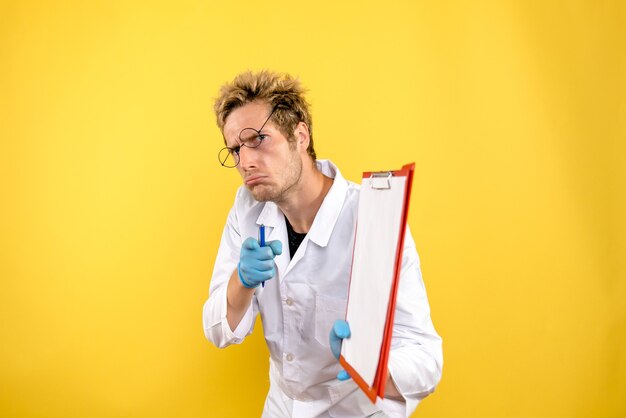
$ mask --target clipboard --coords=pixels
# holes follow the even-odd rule
[[[401,266],[410,195],[415,164],[411,163],[403,166],[400,170],[384,172],[364,172],[361,185],[347,307],[346,318],[351,330],[351,337],[343,340],[339,362],[374,404],[377,397],[384,397],[388,371],[387,367],[391,342],[397,293]]]

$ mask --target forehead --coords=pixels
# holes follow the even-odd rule
[[[270,109],[271,111],[269,104],[261,102],[252,102],[237,108],[230,113],[225,120],[224,129],[224,135],[226,139],[237,138],[242,129],[249,128],[259,129],[263,124],[269,115]]]

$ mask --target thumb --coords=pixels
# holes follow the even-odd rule
[[[274,255],[278,255],[282,254],[282,242],[277,240],[275,240],[267,243],[267,245],[271,248]]]
[[[336,320],[330,332],[329,337],[329,343],[332,354],[338,359],[341,353],[342,339],[350,337],[350,329],[348,323],[344,320]]]
[[[349,325],[347,321],[343,320],[336,320],[334,324],[332,329],[336,336],[342,339],[345,338],[349,338],[351,334]]]

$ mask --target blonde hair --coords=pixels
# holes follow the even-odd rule
[[[233,81],[222,86],[219,92],[219,96],[216,100],[214,106],[218,126],[222,132],[225,124],[226,119],[233,110],[246,104],[256,101],[266,102],[274,112],[270,118],[285,137],[291,142],[296,141],[293,133],[298,123],[303,122],[308,126],[310,139],[307,151],[308,155],[315,161],[316,155],[313,144],[312,127],[312,122],[308,103],[304,96],[305,91],[298,79],[284,73],[277,73],[265,70],[255,73],[248,71],[237,75]]]

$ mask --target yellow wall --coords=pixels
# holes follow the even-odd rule
[[[417,166],[409,220],[420,252],[435,324],[444,339],[445,373],[439,389],[418,408],[417,417],[626,417],[626,168],[626,7],[623,1],[551,1],[400,2],[188,1],[4,1],[0,8],[0,417],[258,417],[267,386],[267,352],[259,329],[244,345],[220,351],[203,339],[201,312],[223,223],[239,181],[236,174],[218,167],[216,154],[222,143],[210,109],[219,86],[242,70],[268,68],[298,74],[310,90],[318,155],[334,160],[353,181],[365,170],[394,168],[413,160]]]

